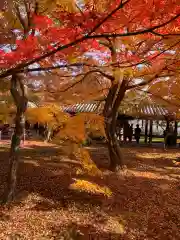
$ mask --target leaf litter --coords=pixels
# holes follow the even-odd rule
[[[24,240],[63,239],[135,239],[164,239],[175,240],[180,239],[180,186],[179,182],[180,168],[173,162],[180,157],[180,152],[173,150],[164,151],[160,149],[142,148],[123,148],[122,151],[127,163],[127,167],[124,171],[116,173],[112,173],[108,171],[102,170],[102,176],[85,173],[78,174],[75,167],[68,164],[66,165],[57,162],[57,147],[52,150],[53,146],[43,145],[39,146],[33,143],[37,148],[23,148],[22,153],[18,176],[18,182],[16,200],[12,203],[4,206],[2,205],[0,209],[0,239],[5,240],[26,239]],[[3,145],[0,158],[1,164],[0,178],[2,183],[0,191],[1,197],[5,186],[5,174],[7,171],[7,149]],[[97,162],[101,154],[107,157],[107,150],[104,148],[97,147],[96,162]],[[52,164],[56,158],[56,165]],[[52,157],[48,158],[48,152]]]

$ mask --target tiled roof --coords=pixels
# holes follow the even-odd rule
[[[168,116],[174,114],[171,112],[166,108],[165,107],[153,104],[140,105],[140,104],[138,105],[129,105],[128,108],[120,108],[120,112],[121,112],[128,115],[138,117],[149,117],[160,118],[164,118],[164,116]]]
[[[63,110],[66,112],[72,113],[85,112],[95,112],[100,113],[102,109],[102,103],[97,101],[97,102],[84,103],[76,104],[65,107],[63,107]]]
[[[166,108],[165,107],[153,104],[142,104],[144,105],[139,104],[135,105],[131,104],[127,106],[129,107],[120,107],[119,112],[121,114],[123,114],[134,117],[135,118],[148,118],[159,119],[159,120],[169,116],[173,117],[174,116],[172,112],[171,112]],[[70,113],[85,112],[93,112],[102,113],[104,102],[100,102],[96,101],[98,102],[84,103],[75,104],[67,107],[62,108],[64,109],[63,110]]]
[[[175,118],[180,119],[180,115],[176,115],[178,116],[176,118],[174,113],[167,108],[163,106],[161,106],[157,104],[148,103],[144,103],[142,104],[135,104],[137,105],[131,104],[125,105],[120,106],[119,111],[119,113],[125,115],[130,116],[135,118],[139,118],[159,120],[164,120],[166,116],[167,117]],[[62,110],[68,113],[77,113],[84,112],[90,113],[94,112],[95,113],[102,114],[104,103],[103,101],[93,101],[95,102],[83,103],[79,103],[68,106],[66,106],[62,107]],[[38,106],[36,104],[32,102],[28,102],[28,107],[33,108]]]

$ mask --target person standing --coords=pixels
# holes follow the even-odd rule
[[[141,133],[141,129],[139,128],[139,124],[137,124],[135,130],[135,139],[137,144],[139,144],[140,137]]]
[[[34,129],[36,133],[37,135],[39,130],[39,125],[37,121],[34,125]]]
[[[168,129],[167,127],[166,130],[164,132],[164,149],[168,149],[166,148],[169,147],[173,146],[174,134],[174,130],[172,125],[170,125]]]

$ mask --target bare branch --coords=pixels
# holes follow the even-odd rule
[[[113,79],[114,81],[114,77],[103,72],[99,70],[94,70],[87,72],[84,76],[84,77],[77,81],[72,84],[66,88],[59,92],[65,92],[71,88],[72,88],[79,83],[83,82],[86,78],[87,76],[93,73],[99,73],[105,77],[112,81]]]

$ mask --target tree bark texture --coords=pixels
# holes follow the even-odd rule
[[[120,148],[119,143],[116,137],[116,128],[118,113],[118,111],[120,104],[124,97],[126,90],[126,81],[124,78],[119,88],[119,83],[113,84],[109,91],[104,108],[103,114],[105,119],[105,130],[107,138],[108,150],[109,150],[110,164],[109,169],[113,171],[115,171],[119,169],[119,167],[123,168],[123,160]]]
[[[11,79],[11,94],[13,98],[17,111],[16,110],[15,127],[14,132],[12,136],[11,143],[10,153],[9,158],[9,171],[7,181],[7,187],[4,196],[4,201],[5,203],[13,201],[15,193],[16,186],[17,180],[17,174],[19,159],[18,155],[19,155],[20,144],[23,137],[25,126],[25,119],[24,114],[27,108],[27,104],[28,102],[26,89],[20,77],[16,75],[13,75]]]

